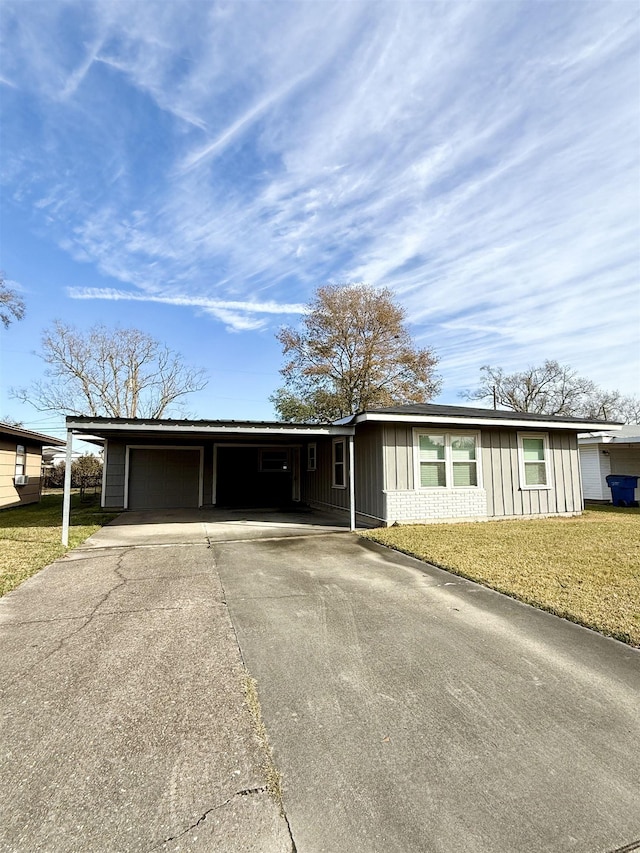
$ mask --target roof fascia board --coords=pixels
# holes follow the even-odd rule
[[[414,415],[363,413],[356,416],[356,424],[368,421],[419,424],[430,424],[441,425],[452,424],[474,426],[497,426],[536,429],[568,429],[582,431],[594,428],[594,422],[578,422],[531,420],[523,420],[515,418],[483,418],[472,416],[438,415]],[[620,425],[611,425],[606,428],[614,431],[621,429]]]
[[[12,427],[1,423],[0,428],[0,433],[5,435],[10,438],[22,439],[37,444],[41,444],[44,446],[61,447],[65,447],[65,441],[49,435],[43,434],[17,427]]]
[[[354,433],[354,427],[328,425],[315,427],[306,426],[302,427],[289,426],[241,425],[213,425],[193,424],[171,425],[160,423],[115,423],[80,422],[68,420],[66,426],[77,434],[108,432],[112,434],[122,433],[149,432],[180,434],[209,434],[213,435],[228,434],[321,436],[326,435],[349,435]]]

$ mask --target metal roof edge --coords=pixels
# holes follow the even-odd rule
[[[329,424],[298,424],[257,421],[213,421],[159,420],[74,417],[68,416],[66,420],[67,428],[79,434],[107,432],[165,432],[189,434],[218,434],[222,433],[255,435],[260,434],[289,435],[344,435],[353,434],[354,427]]]

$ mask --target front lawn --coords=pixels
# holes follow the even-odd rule
[[[62,495],[45,495],[39,503],[0,511],[0,596],[8,592],[39,570],[64,554],[67,550],[61,543],[62,505]],[[99,498],[82,504],[78,495],[72,495],[72,508],[69,538],[70,548],[75,547],[118,514],[103,511],[99,505]]]
[[[588,508],[580,517],[472,523],[398,526],[363,532],[369,538],[568,619],[635,646],[640,646],[640,509],[604,506]]]

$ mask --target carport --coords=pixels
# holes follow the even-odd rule
[[[106,509],[141,510],[192,509],[205,507],[246,508],[282,508],[299,506],[304,499],[303,479],[309,465],[309,444],[314,450],[317,442],[346,436],[348,449],[346,488],[351,529],[355,529],[355,506],[353,434],[355,427],[342,425],[289,424],[277,422],[203,421],[67,417],[67,460],[64,493],[62,542],[67,546],[70,514],[71,458],[74,437],[104,445],[102,505]]]

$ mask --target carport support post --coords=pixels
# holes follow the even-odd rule
[[[354,531],[356,528],[355,487],[354,464],[354,437],[352,433],[348,438],[349,479],[349,498],[350,520],[350,530]]]
[[[72,430],[68,429],[67,434],[65,472],[63,496],[62,540],[62,544],[68,548],[69,536],[71,501],[71,480],[72,458],[72,447],[73,435]]]

